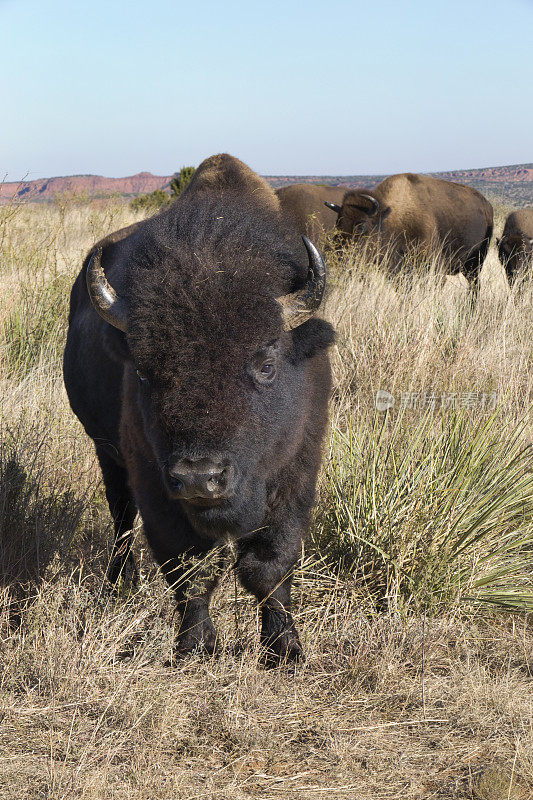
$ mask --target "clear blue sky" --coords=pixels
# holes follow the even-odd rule
[[[2,83],[0,133],[0,171],[8,180],[85,173],[121,176],[145,170],[168,175],[184,164],[196,164],[213,152],[228,151],[264,174],[362,174],[441,170],[533,162],[533,0],[415,0],[335,1],[173,0],[0,0],[0,74]]]

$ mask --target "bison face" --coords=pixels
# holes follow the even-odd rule
[[[269,498],[269,479],[280,471],[302,446],[309,409],[307,357],[331,342],[332,334],[329,324],[314,320],[304,325],[314,340],[312,351],[308,348],[309,338],[304,331],[282,333],[278,339],[252,348],[237,347],[226,340],[214,342],[186,368],[177,370],[170,385],[163,383],[156,371],[137,379],[136,404],[140,411],[144,436],[150,443],[165,490],[172,499],[180,501],[192,523],[205,532],[222,529],[235,534],[261,526]],[[217,360],[224,369],[215,371],[213,365]],[[226,354],[232,358],[221,359],[222,348]]]
[[[353,191],[346,194],[339,212],[337,223],[337,228],[344,237],[349,238],[356,236],[369,234],[378,228],[383,217],[385,210],[381,208],[378,200],[371,195],[365,193]]]
[[[146,442],[167,496],[181,503],[192,524],[207,537],[225,532],[235,535],[260,527],[268,506],[272,480],[301,449],[313,410],[309,361],[334,340],[330,324],[308,317],[321,301],[325,279],[325,267],[319,252],[305,239],[310,261],[307,281],[303,287],[285,296],[278,297],[258,270],[201,270],[187,282],[177,271],[166,278],[166,291],[162,293],[160,273],[144,275],[126,303],[114,294],[95,257],[88,267],[87,281],[94,306],[111,324],[125,331],[129,355],[125,393],[128,408],[132,409],[128,435],[140,452]],[[322,378],[328,384],[329,373]]]

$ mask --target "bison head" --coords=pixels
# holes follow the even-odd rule
[[[533,237],[529,237],[524,234],[516,233],[514,234],[505,234],[497,241],[498,251],[500,262],[504,265],[509,276],[515,277],[521,270],[525,269],[530,262],[533,255]]]
[[[358,191],[350,191],[344,196],[342,206],[325,201],[325,205],[338,213],[337,228],[342,235],[347,238],[352,236],[368,234],[378,228],[383,217],[390,209],[382,208],[377,198],[370,194]]]
[[[315,246],[304,237],[307,265],[297,264],[282,246],[272,253],[272,237],[263,236],[259,242],[232,229],[226,202],[210,216],[210,228],[198,229],[198,220],[183,225],[175,246],[169,246],[168,237],[157,235],[135,253],[129,270],[130,284],[125,296],[118,296],[103,272],[98,251],[93,254],[87,270],[87,285],[94,308],[111,326],[124,334],[127,365],[125,391],[139,418],[140,436],[150,444],[164,489],[172,499],[179,500],[194,526],[208,536],[224,531],[236,534],[260,526],[271,499],[273,476],[281,474],[286,464],[302,453],[315,413],[324,415],[329,384],[327,362],[318,355],[334,341],[333,329],[328,323],[311,317],[321,303],[325,285],[325,264]],[[322,408],[314,411],[318,397]]]

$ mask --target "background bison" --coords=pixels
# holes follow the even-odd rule
[[[207,565],[201,561],[230,535],[238,549],[237,570],[243,585],[256,596],[262,607],[262,641],[268,662],[297,659],[303,654],[290,612],[291,574],[309,521],[327,416],[331,374],[326,350],[335,337],[329,323],[308,318],[321,302],[326,271],[320,254],[307,239],[304,248],[294,229],[284,224],[275,193],[244,164],[226,154],[204,160],[184,194],[166,211],[135,227],[121,239],[107,238],[89,254],[72,290],[64,373],[70,404],[95,444],[116,529],[116,547],[109,574],[113,582],[127,565],[132,570],[131,529],[138,508],[148,542],[169,583],[175,587],[182,618],[176,648],[185,653],[199,646],[212,653],[217,637],[209,613],[209,600],[216,584],[217,556]],[[194,581],[184,579],[193,558]]]
[[[430,248],[441,247],[450,259],[451,273],[462,271],[469,282],[472,292],[477,295],[479,274],[486,255],[493,228],[493,210],[491,204],[478,192],[470,187],[421,175],[407,173],[388,177],[372,191],[354,190],[346,193],[341,206],[333,209],[338,212],[337,227],[344,237],[370,236],[379,241],[385,249],[391,248],[398,266],[402,258],[412,245]]]
[[[317,240],[321,235],[335,227],[337,216],[331,206],[342,202],[347,189],[340,187],[320,186],[311,184],[301,183],[277,189],[276,193],[280,202],[282,211],[296,226],[300,233],[308,235]]]
[[[506,220],[502,236],[498,243],[498,256],[505,269],[510,285],[514,283],[518,273],[531,265],[533,257],[533,207],[512,212]]]

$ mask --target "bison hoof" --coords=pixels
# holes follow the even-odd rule
[[[173,658],[180,659],[192,654],[197,654],[211,656],[217,653],[219,649],[219,641],[217,633],[210,618],[206,618],[200,622],[189,622],[185,619],[182,623],[180,632],[176,638],[173,649]]]
[[[111,561],[107,571],[107,579],[111,585],[111,590],[116,593],[120,593],[121,588],[133,589],[137,587],[139,580],[139,575],[132,552],[125,557],[119,555],[114,557]]]
[[[262,638],[261,644],[263,649],[260,662],[267,670],[288,664],[292,664],[305,661],[305,657],[301,643],[295,630],[287,630],[277,635],[277,638],[270,637],[267,639]]]

